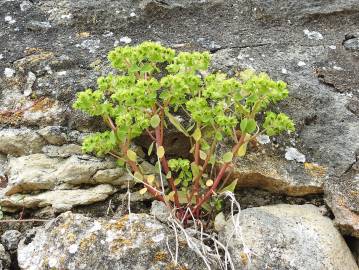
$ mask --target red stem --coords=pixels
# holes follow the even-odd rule
[[[193,209],[193,213],[195,213],[201,208],[202,204],[206,202],[212,195],[215,191],[220,182],[224,175],[226,170],[229,166],[232,163],[230,162],[226,163],[224,163],[219,172],[212,186],[211,187],[196,205]],[[239,149],[244,142],[245,136],[245,134],[243,133],[240,138],[239,142],[234,146],[232,150],[233,156],[237,156],[236,155]],[[188,213],[184,218],[184,219],[188,218]]]

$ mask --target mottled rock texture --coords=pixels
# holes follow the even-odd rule
[[[239,226],[241,234],[236,233],[233,235],[234,228],[232,219],[229,219],[225,228],[220,238],[224,244],[228,242],[230,251],[237,269],[290,269],[307,270],[312,269],[325,270],[329,269],[334,270],[346,269],[347,270],[354,270],[359,269],[354,258],[341,235],[335,227],[330,219],[322,216],[320,212],[315,206],[309,205],[300,206],[280,204],[275,206],[268,206],[246,209],[240,212]]]
[[[183,237],[179,237],[179,253],[177,266],[172,264],[171,252],[175,252],[175,235],[168,227],[146,214],[133,214],[110,220],[89,218],[82,215],[66,212],[42,227],[33,229],[19,244],[18,253],[18,262],[21,269],[66,269],[70,270],[85,269],[111,270],[116,269],[150,270],[161,269],[206,269],[205,265],[199,256],[187,246],[186,241]]]

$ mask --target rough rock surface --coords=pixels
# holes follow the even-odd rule
[[[127,182],[132,178],[122,169],[116,168],[116,164],[112,161],[100,159],[89,156],[79,156],[75,155],[66,159],[50,158],[43,154],[33,154],[35,155],[24,156],[17,158],[11,158],[8,167],[8,185],[5,191],[6,196],[25,191],[44,190],[51,190],[62,184],[78,185],[83,184],[90,184],[110,182],[114,184],[127,186]]]
[[[66,212],[42,227],[35,228],[19,243],[18,254],[18,261],[20,268],[24,270],[33,269],[66,269],[70,270],[81,269],[134,269],[138,270],[163,269],[206,269],[205,265],[196,253],[187,247],[185,240],[180,237],[179,254],[177,267],[172,264],[171,256],[166,244],[167,240],[173,254],[175,246],[175,236],[167,227],[150,216],[145,214],[133,214],[110,220],[89,218],[82,215]]]
[[[7,251],[13,251],[17,249],[18,243],[20,240],[21,234],[19,231],[15,230],[7,230],[1,237],[1,242]]]
[[[101,184],[91,188],[83,189],[76,189],[58,190],[48,191],[37,194],[16,194],[4,197],[0,199],[0,203],[6,211],[15,211],[19,209],[28,208],[36,208],[50,206],[57,212],[63,212],[71,209],[72,207],[80,205],[86,205],[100,201],[102,201],[107,198],[117,190],[114,186],[106,184]]]
[[[299,196],[323,192],[335,216],[336,222],[344,233],[358,236],[359,213],[357,178],[351,175],[351,167],[357,161],[356,152],[359,148],[359,127],[358,33],[359,5],[357,0],[322,0],[316,1],[216,0],[171,0],[159,1],[153,0],[133,1],[87,0],[41,1],[14,0],[0,2],[0,126],[0,154],[19,156],[43,153],[52,158],[71,158],[69,147],[61,145],[80,143],[81,133],[104,128],[98,119],[91,119],[82,113],[72,111],[71,106],[77,92],[95,85],[97,76],[111,71],[106,58],[107,52],[115,46],[125,45],[124,41],[136,44],[145,40],[155,40],[179,50],[209,50],[213,55],[214,62],[213,69],[220,69],[231,74],[248,67],[267,72],[275,79],[282,79],[289,83],[290,98],[277,106],[295,119],[297,131],[288,141],[285,136],[276,138],[267,145],[252,149],[255,154],[265,153],[266,158],[253,158],[259,164],[243,167],[248,161],[241,162],[242,186],[263,187],[270,191]],[[305,155],[307,163],[284,160],[286,147],[293,147]]]
[[[239,226],[241,230],[241,234],[233,234],[234,227],[231,218],[228,222],[220,237],[221,241],[228,241],[231,254],[237,269],[295,269],[306,270],[310,269],[327,270],[327,269],[336,270],[344,269],[349,270],[357,270],[358,268],[354,258],[344,240],[329,218],[323,217],[317,207],[310,205],[296,206],[281,204],[283,205],[268,206],[246,209],[240,212]]]

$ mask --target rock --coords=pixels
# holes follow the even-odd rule
[[[175,235],[168,227],[145,214],[133,214],[110,220],[89,218],[82,215],[66,212],[44,226],[33,229],[19,244],[18,253],[18,261],[20,269],[45,269],[52,268],[73,270],[78,269],[134,269],[138,270],[145,269],[176,269],[207,269],[200,257],[186,245],[186,241],[179,235],[180,241],[178,257],[178,267],[172,266],[171,255],[167,247],[167,240],[173,254],[175,246]]]
[[[44,99],[46,100],[40,104],[42,106],[37,107],[37,106],[25,111],[22,117],[22,121],[30,125],[45,126],[60,125],[65,123],[67,112],[67,108],[61,102],[48,99]]]
[[[294,205],[277,205],[275,206],[267,206],[242,210],[240,214],[240,222],[241,236],[238,232],[233,235],[233,224],[231,220],[228,221],[225,230],[220,237],[221,242],[228,241],[229,247],[236,269],[242,269],[246,267],[250,269],[316,269],[320,270],[333,269],[340,269],[355,270],[359,269],[346,243],[329,218],[322,216],[317,208],[311,205],[296,206]]]
[[[214,227],[217,232],[218,232],[222,231],[225,227],[226,223],[225,217],[223,213],[224,212],[220,212],[220,213],[216,215],[214,222]]]
[[[76,144],[68,144],[59,146],[50,145],[44,146],[41,151],[49,157],[56,157],[67,158],[73,155],[82,155],[83,152],[81,146]]]
[[[339,228],[342,233],[346,235],[351,235],[355,237],[359,238],[359,192],[359,169],[357,168],[358,162],[352,165],[350,170],[341,177],[334,177],[325,182],[325,186],[326,194],[325,198],[326,202],[330,207],[334,214],[335,218],[334,222]]]
[[[168,222],[169,217],[170,219],[171,213],[168,207],[162,202],[155,200],[154,200],[151,205],[151,215],[152,215],[160,221],[164,223]]]
[[[344,41],[343,44],[345,48],[350,50],[359,51],[359,37],[355,37],[357,38],[352,38]]]
[[[3,270],[10,270],[11,260],[10,255],[6,252],[4,247],[0,243],[0,269]]]
[[[44,190],[53,189],[56,184],[57,179],[51,178],[51,174],[59,164],[59,159],[54,159],[48,158],[42,154],[33,154],[33,155],[18,157],[20,158],[10,158],[7,171],[8,179],[8,185],[5,192],[7,196],[9,195],[25,191]]]
[[[295,160],[295,161],[304,163],[305,161],[305,155],[304,155],[297,150],[296,148],[290,147],[286,149],[285,158],[288,160]]]
[[[98,183],[109,183],[126,186],[129,179],[123,170],[117,170],[117,175],[113,175],[105,170],[117,168],[115,162],[88,156],[74,155],[66,159],[56,158],[51,158],[43,154],[34,154],[32,155],[24,156],[17,158],[10,158],[7,171],[8,179],[8,185],[5,191],[6,195],[10,195],[26,191],[47,190],[52,190],[56,186],[64,183],[72,185],[89,184],[97,184],[96,179],[100,179]],[[96,175],[97,171],[100,174]],[[114,177],[118,177],[116,180]]]
[[[62,145],[69,141],[67,133],[67,129],[61,126],[47,126],[43,128],[38,130],[37,133],[43,137],[49,144],[58,145]]]
[[[0,129],[0,153],[13,155],[17,156],[22,155],[26,155],[30,154],[39,153],[46,142],[41,136],[32,130],[27,128],[15,129],[10,128],[8,129]]]
[[[12,251],[16,250],[21,237],[21,233],[19,231],[15,230],[7,230],[1,237],[1,242],[7,251]]]
[[[318,166],[321,169],[311,170],[306,168],[305,164],[293,162],[291,163],[280,158],[264,155],[260,152],[247,153],[247,154],[245,159],[238,160],[238,161],[231,177],[233,179],[237,179],[237,187],[242,189],[245,188],[258,188],[267,190],[276,193],[281,193],[292,196],[303,196],[311,194],[318,194],[323,193],[323,183],[327,175],[326,168]]]
[[[107,184],[102,184],[91,188],[85,189],[57,190],[43,192],[36,195],[22,194],[16,194],[0,198],[0,204],[4,211],[16,211],[17,209],[30,208],[40,208],[50,206],[57,212],[63,212],[71,209],[72,207],[80,205],[86,205],[105,200],[107,198],[112,194],[118,190],[114,187]]]

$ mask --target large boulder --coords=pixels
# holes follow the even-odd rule
[[[329,218],[322,216],[318,208],[311,205],[283,205],[266,206],[242,210],[239,215],[239,226],[234,226],[232,218],[230,219],[221,234],[220,240],[228,245],[236,269],[271,269],[282,270],[289,269],[308,270],[312,269],[321,270],[357,270],[358,267],[344,239],[335,227]]]
[[[44,226],[36,228],[29,232],[27,237],[20,241],[18,248],[18,263],[21,270],[38,269],[66,269],[70,270],[85,269],[109,270],[114,269],[152,270],[159,269],[181,269],[204,270],[206,266],[200,257],[188,247],[184,238],[180,234],[178,240],[179,248],[177,266],[173,264],[172,255],[175,256],[176,240],[175,233],[165,225],[146,214],[130,214],[117,219],[106,220],[89,218],[82,215],[66,212]]]

